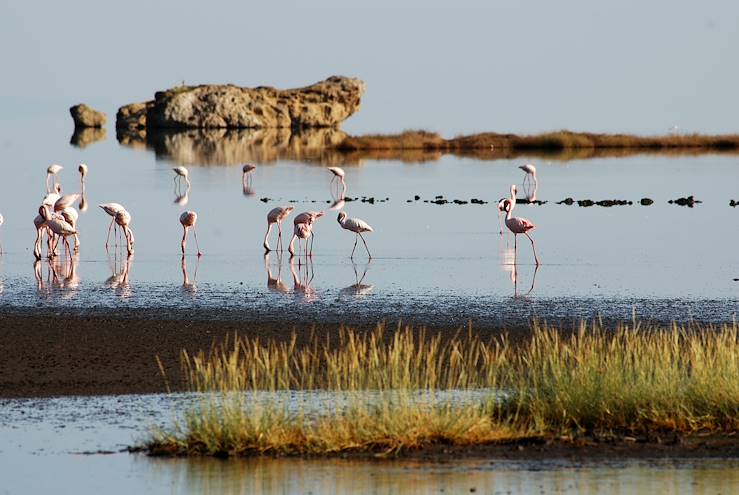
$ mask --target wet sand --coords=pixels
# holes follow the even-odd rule
[[[307,340],[311,331],[337,336],[341,325],[334,322],[299,322],[293,319],[253,320],[218,311],[191,313],[185,311],[149,309],[145,310],[64,312],[48,310],[5,310],[0,315],[0,398],[10,398],[73,395],[135,394],[166,392],[167,385],[156,361],[157,355],[164,365],[171,390],[182,390],[179,356],[182,349],[192,352],[210,348],[212,344],[235,334],[278,341],[289,339],[294,331],[298,336],[298,344]],[[528,328],[519,325],[510,327],[492,326],[475,326],[475,333],[487,338],[506,332],[514,337],[526,335]],[[445,326],[436,328],[430,325],[429,330],[449,336],[455,336],[463,327]],[[377,320],[365,321],[359,320],[348,322],[354,328],[365,330],[373,329]],[[388,322],[388,329],[397,328],[397,322]]]

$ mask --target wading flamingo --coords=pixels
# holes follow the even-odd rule
[[[247,163],[242,166],[242,191],[244,195],[249,196],[254,194],[254,190],[251,186],[252,179],[251,174],[257,167],[255,164]]]
[[[113,228],[114,224],[117,225],[116,218],[116,214],[122,211],[125,211],[125,208],[121,205],[117,203],[107,203],[97,205],[104,210],[107,214],[113,217],[109,226],[105,246],[107,250],[111,229]]]
[[[315,211],[309,211],[298,214],[293,221],[295,226],[303,223],[311,225],[311,241],[309,253],[312,254],[312,250],[314,239],[314,234],[312,230],[313,223],[318,219],[324,215],[323,211],[319,212]]]
[[[34,245],[34,255],[37,260],[40,260],[42,256],[42,238],[44,231],[47,231],[46,221],[45,221],[44,217],[39,214],[34,219],[34,225],[36,229],[36,239]],[[50,249],[50,240],[49,242],[49,251]]]
[[[342,193],[340,193],[340,197],[344,196],[346,192],[346,186],[344,178],[346,174],[342,168],[333,166],[334,167],[328,167],[328,169],[333,175],[330,185],[332,185],[334,181],[338,179],[338,183],[342,186]]]
[[[178,166],[171,169],[175,172],[174,180],[176,184],[183,179],[185,180],[188,190],[191,186],[189,179],[189,173],[188,169],[183,166]]]
[[[49,186],[49,179],[51,176],[55,176],[64,168],[60,165],[56,164],[51,164],[47,169],[46,186],[47,192],[51,191],[51,188]]]
[[[364,221],[358,218],[347,218],[347,213],[343,211],[338,214],[337,220],[341,227],[345,229],[353,232],[356,234],[355,239],[355,243],[350,258],[352,258],[359,238],[361,238],[364,244],[370,260],[372,258],[371,254],[363,237],[361,232],[372,232],[374,231],[372,227]]]
[[[134,252],[134,236],[132,231],[129,226],[132,219],[130,213],[123,209],[115,213],[114,220],[116,224],[122,228],[127,241],[127,252],[130,257]]]
[[[533,178],[534,182],[537,183],[536,167],[532,164],[528,163],[518,167],[525,172],[524,180],[523,182],[525,183],[527,179]]]
[[[291,205],[286,207],[277,207],[270,210],[267,216],[268,227],[264,239],[263,246],[266,252],[272,251],[267,241],[273,225],[277,223],[278,233],[278,250],[282,251],[281,222],[295,209]]]
[[[190,228],[192,228],[196,244],[197,254],[198,257],[202,256],[198,243],[195,226],[197,222],[198,217],[196,212],[192,211],[185,211],[180,215],[179,220],[183,227],[183,237],[181,243],[182,254],[185,255],[187,233]]]
[[[308,249],[308,238],[312,236],[312,223],[295,223],[294,226],[294,233],[292,238],[289,244],[288,251],[290,253],[291,257],[295,255],[294,247],[293,247],[295,239],[305,240],[305,252],[306,260],[309,256]]]
[[[519,217],[512,217],[511,213],[516,203],[516,195],[517,189],[515,185],[511,185],[511,199],[509,203],[504,206],[507,214],[505,222],[510,231],[514,234],[514,265],[515,263],[515,255],[517,247],[516,242],[518,234],[523,234],[527,236],[531,242],[533,251],[537,267],[540,263],[536,253],[534,240],[529,236],[528,231],[533,230],[536,226],[527,219]]]
[[[48,228],[56,235],[61,237],[63,242],[67,249],[71,262],[72,255],[67,238],[67,236],[76,234],[77,233],[73,226],[61,215],[56,213],[52,213],[47,205],[41,205],[39,208],[39,214],[44,220]],[[50,258],[55,255],[56,245],[54,245],[49,255]]]

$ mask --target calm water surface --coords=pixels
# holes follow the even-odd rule
[[[392,316],[459,322],[474,319],[580,318],[598,316],[630,318],[633,312],[644,318],[728,321],[736,315],[739,272],[737,210],[727,203],[735,197],[739,174],[736,156],[716,155],[670,157],[644,156],[582,160],[482,160],[446,156],[423,164],[371,159],[346,166],[349,197],[374,197],[376,202],[347,201],[344,210],[369,222],[376,230],[366,236],[374,258],[369,262],[360,241],[354,261],[349,259],[355,236],[339,227],[332,209],[315,225],[314,257],[308,262],[272,254],[265,260],[261,246],[266,226],[266,213],[275,206],[291,204],[299,211],[327,209],[331,204],[330,173],[316,163],[286,158],[258,164],[248,195],[242,190],[240,159],[253,156],[232,143],[230,155],[180,138],[163,153],[119,145],[112,135],[83,149],[68,145],[69,122],[53,120],[47,123],[20,120],[4,137],[0,210],[7,218],[0,231],[4,253],[0,260],[0,305],[13,308],[48,307],[60,309],[125,308],[214,308],[266,318],[280,313],[339,320],[357,312],[374,319]],[[79,216],[82,251],[76,260],[34,264],[31,252],[34,236],[32,220],[44,191],[45,168],[54,161],[66,166],[59,176],[66,193],[79,190],[78,162],[90,165],[85,191],[89,208]],[[514,270],[513,236],[499,233],[496,204],[514,182],[519,185],[519,197],[534,191],[523,187],[519,164],[534,161],[540,170],[536,198],[548,202],[542,206],[518,205],[515,211],[538,225],[533,234],[542,264],[536,271],[529,241],[520,238]],[[103,245],[109,218],[95,205],[105,202],[121,202],[132,212],[137,254],[128,261],[120,248],[106,252]],[[199,212],[198,232],[203,258],[180,257],[179,246],[182,230],[177,217],[186,208]],[[185,205],[177,204],[171,167],[187,159],[192,185]],[[587,208],[555,204],[566,197],[577,199],[627,199],[634,205]],[[489,204],[439,205],[424,202],[438,196],[449,200],[479,198]],[[691,194],[703,202],[691,208],[668,204],[668,200]],[[651,207],[637,204],[643,196],[655,200]],[[292,225],[284,225],[288,239]]]
[[[687,459],[676,461],[660,459],[597,462],[563,460],[509,461],[502,459],[451,459],[447,462],[260,459],[223,461],[211,459],[159,459],[117,452],[144,437],[148,425],[167,425],[177,410],[197,399],[187,395],[147,395],[135,396],[73,397],[37,400],[0,400],[0,463],[3,475],[0,479],[0,493],[96,493],[280,493],[290,494],[349,493],[468,493],[472,488],[478,493],[733,493],[739,485],[739,460]]]

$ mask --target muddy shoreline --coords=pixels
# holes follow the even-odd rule
[[[179,355],[183,349],[192,352],[210,348],[213,343],[237,335],[280,341],[290,339],[294,331],[298,337],[298,344],[307,340],[312,331],[337,337],[341,325],[331,321],[301,323],[293,319],[252,320],[247,317],[238,318],[226,312],[193,312],[166,310],[105,310],[97,311],[13,310],[3,309],[0,313],[0,398],[45,397],[73,395],[141,394],[167,392],[167,385],[156,361],[157,355],[164,366],[171,391],[182,390]],[[505,332],[514,337],[527,335],[528,326],[520,323],[509,326],[475,326],[475,332],[487,339]],[[429,330],[450,337],[467,330],[462,325],[456,327],[447,325],[437,327],[426,325]],[[360,319],[349,322],[354,329],[369,330],[375,327],[377,321],[365,322]],[[388,321],[388,329],[397,328],[398,322]]]

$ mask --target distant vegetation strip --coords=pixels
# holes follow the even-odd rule
[[[411,327],[388,333],[381,327],[367,334],[345,329],[337,342],[315,334],[308,345],[240,338],[195,355],[182,354],[183,370],[191,391],[203,393],[197,404],[180,413],[179,420],[169,429],[154,429],[142,448],[153,455],[210,455],[219,456],[335,454],[345,452],[393,453],[438,445],[482,445],[535,439],[569,442],[585,439],[628,440],[638,436],[655,439],[663,435],[722,434],[735,435],[739,426],[739,326],[703,327],[642,327],[638,324],[607,329],[595,324],[567,332],[536,324],[529,339],[513,344],[506,336],[484,343],[471,331],[448,340]],[[336,391],[310,412],[289,399],[293,390]],[[267,401],[256,399],[264,391],[285,391],[270,394]],[[438,391],[449,391],[455,399],[439,399]]]
[[[565,130],[534,135],[525,135],[490,133],[483,133],[446,139],[436,133],[420,130],[412,130],[398,134],[353,136],[348,136],[336,146],[337,150],[348,152],[368,150],[421,150],[455,152],[487,149],[517,151],[547,151],[552,152],[581,149],[638,149],[648,151],[691,149],[696,150],[734,151],[739,149],[739,135],[672,134],[661,136],[641,136],[622,134],[579,133]]]

